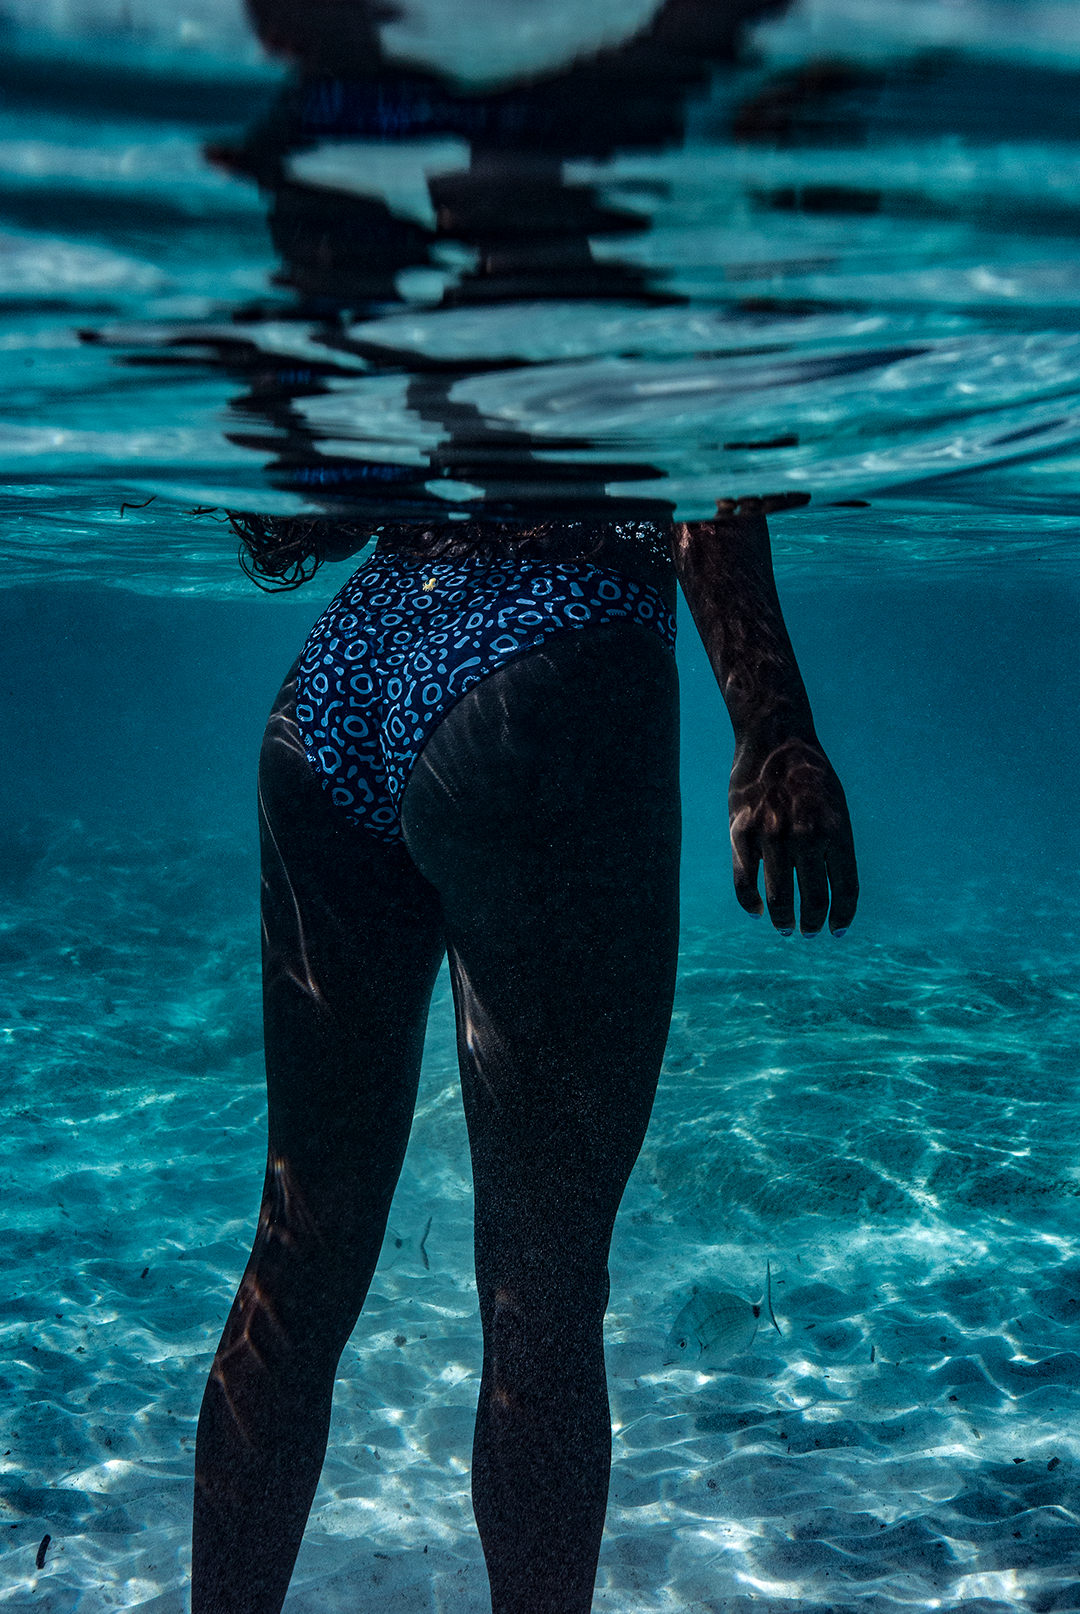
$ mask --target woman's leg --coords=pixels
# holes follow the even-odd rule
[[[348,823],[312,774],[297,738],[290,676],[270,718],[261,754],[259,798],[263,869],[264,1016],[269,1112],[268,1166],[254,1248],[226,1325],[205,1395],[197,1433],[192,1614],[275,1614],[283,1602],[324,1458],[336,1364],[361,1308],[376,1263],[411,1124],[429,1000],[444,947],[439,899],[401,846],[387,848]]]
[[[679,825],[675,659],[646,629],[621,625],[562,634],[481,682],[453,709],[423,751],[405,793],[402,824],[413,859],[442,899],[454,983],[464,1094],[474,1165],[477,1275],[485,1348],[473,1464],[474,1503],[491,1581],[494,1614],[585,1614],[590,1607],[607,1494],[611,1447],[601,1327],[608,1294],[607,1257],[615,1212],[645,1134],[668,1029],[677,954]]]

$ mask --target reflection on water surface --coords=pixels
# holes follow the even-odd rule
[[[221,555],[219,535],[180,515],[198,505],[425,519],[556,506],[708,514],[717,495],[805,489],[813,504],[780,524],[780,542],[795,555],[816,554],[831,530],[824,506],[868,499],[876,513],[850,525],[854,547],[913,544],[911,515],[932,514],[937,558],[998,548],[1003,512],[1052,558],[1075,474],[1075,238],[1080,198],[1074,127],[1075,68],[937,49],[845,60],[839,36],[799,63],[733,58],[740,31],[724,9],[683,0],[662,8],[639,38],[518,82],[479,85],[441,77],[429,63],[385,61],[373,79],[373,42],[357,22],[333,73],[315,20],[291,42],[304,63],[275,89],[239,80],[231,100],[248,126],[226,136],[225,64],[211,59],[208,84],[172,82],[163,119],[132,88],[132,64],[112,86],[103,65],[49,95],[38,60],[13,54],[0,159],[0,289],[19,309],[3,349],[10,380],[0,440],[17,527],[25,485],[80,489],[109,580],[113,485],[158,502],[147,522],[166,546]],[[15,561],[30,576],[46,561],[37,538]],[[293,24],[266,16],[263,27],[283,45]],[[454,32],[464,70],[477,36]],[[73,354],[72,313],[91,350]]]

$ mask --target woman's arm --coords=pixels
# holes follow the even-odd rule
[[[673,550],[677,573],[731,717],[736,745],[729,792],[729,815],[736,895],[746,912],[757,915],[764,911],[757,887],[758,863],[764,863],[766,903],[774,926],[786,935],[795,927],[794,879],[799,879],[802,934],[815,935],[828,920],[833,933],[844,933],[854,916],[859,891],[852,831],[843,789],[817,738],[810,705],[783,619],[773,573],[766,512],[803,499],[780,497],[719,502],[717,519],[675,525]]]

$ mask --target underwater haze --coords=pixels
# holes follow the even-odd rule
[[[681,613],[684,837],[682,969],[659,1098],[616,1228],[607,1334],[615,1465],[594,1608],[604,1614],[1061,1614],[1080,1609],[1080,869],[1077,616],[1080,582],[1080,12],[1031,0],[823,0],[731,9],[730,36],[632,71],[613,103],[590,76],[669,6],[529,0],[407,6],[385,35],[402,68],[397,102],[325,69],[305,79],[267,55],[237,0],[0,0],[0,734],[2,1224],[0,1313],[0,1608],[49,1614],[182,1614],[186,1591],[195,1423],[206,1374],[255,1229],[265,1152],[254,773],[265,714],[312,623],[358,562],[328,564],[298,592],[269,597],[241,573],[226,510],[382,523],[520,510],[712,513],[715,499],[797,491],[810,502],[770,518],[779,588],[823,742],[846,787],[860,855],[862,906],[846,938],[782,938],[733,900],[726,806],[731,728],[687,611]],[[490,1602],[468,1491],[481,1342],[472,1265],[470,1175],[446,973],[432,1008],[416,1122],[379,1269],[339,1373],[328,1457],[286,1614],[482,1614]],[[769,1263],[773,1312],[672,1362],[669,1336],[697,1290],[761,1298]]]

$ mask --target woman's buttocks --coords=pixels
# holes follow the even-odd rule
[[[635,623],[674,647],[674,614],[663,593],[648,578],[650,571],[663,583],[660,545],[651,532],[622,538],[627,560],[616,568],[617,544],[597,543],[593,528],[588,557],[545,554],[418,555],[397,550],[384,540],[328,607],[305,643],[297,678],[297,723],[308,759],[335,803],[354,823],[387,842],[400,838],[399,801],[420,751],[448,710],[474,685],[513,658],[539,646],[554,635],[619,622]],[[631,553],[638,555],[637,576],[630,575]]]

